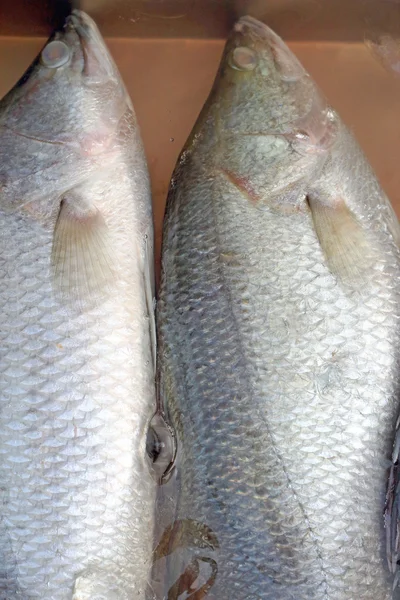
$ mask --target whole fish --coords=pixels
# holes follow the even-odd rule
[[[152,216],[148,174],[135,114],[119,73],[93,21],[84,12],[74,11],[61,31],[55,34],[17,85],[0,103],[0,574],[0,598],[5,599],[78,600],[101,598],[116,600],[144,598],[151,558],[156,483],[146,451],[147,429],[155,410],[153,293],[152,288]]]
[[[167,484],[165,526],[155,553],[155,572],[167,574],[163,582],[164,597],[224,600],[389,600],[392,596],[392,577],[385,555],[384,508],[388,469],[399,402],[399,300],[400,282],[399,225],[389,202],[355,140],[290,50],[267,26],[249,16],[239,19],[226,45],[214,87],[181,156],[171,182],[164,228],[162,286],[158,310],[159,326],[160,389],[164,409],[177,434],[176,473]],[[173,490],[179,490],[176,503],[171,502]]]

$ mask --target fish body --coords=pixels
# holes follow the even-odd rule
[[[155,412],[152,267],[152,215],[148,173],[135,114],[118,72],[93,21],[81,11],[73,11],[63,30],[55,34],[18,84],[0,103],[0,568],[0,597],[5,599],[80,600],[92,598],[123,599],[144,598],[151,558],[154,515],[155,484],[146,455],[146,438],[149,421]]]
[[[155,555],[161,573],[165,569],[164,597],[225,600],[391,600],[393,580],[385,557],[384,508],[388,469],[399,402],[399,294],[400,286],[399,225],[392,208],[357,143],[300,64],[278,36],[257,20],[245,16],[238,22],[227,43],[214,87],[178,162],[171,183],[164,226],[161,291],[158,306],[160,389],[165,411],[177,434],[177,464],[171,488],[178,490],[177,502],[168,505],[169,515]]]

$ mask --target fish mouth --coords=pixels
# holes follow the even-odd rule
[[[99,33],[96,25],[92,19],[88,15],[82,11],[76,9],[67,17],[65,27],[68,30],[74,30],[81,39],[87,41],[95,41],[98,43],[103,44]],[[98,38],[95,40],[96,36]]]
[[[238,33],[244,33],[246,29],[250,29],[259,35],[267,38],[270,34],[275,35],[273,31],[264,23],[253,17],[249,15],[245,15],[239,19],[234,28]]]
[[[73,33],[78,37],[82,51],[84,66],[84,74],[93,77],[97,77],[113,79],[117,80],[116,69],[114,62],[111,58],[100,33],[94,21],[85,12],[75,9],[66,19],[64,30],[67,35]]]
[[[234,27],[234,31],[250,41],[260,43],[269,47],[277,70],[283,80],[293,82],[308,76],[307,72],[295,56],[289,49],[281,38],[271,29],[264,23],[248,15],[240,18]]]

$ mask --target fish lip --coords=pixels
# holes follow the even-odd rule
[[[110,55],[106,45],[96,24],[92,18],[83,11],[74,8],[71,14],[67,17],[64,28],[66,33],[73,33],[78,37],[85,66],[84,73],[92,77],[104,78],[108,78],[117,82],[118,78],[115,65]]]
[[[244,33],[246,27],[261,36],[267,39],[271,37],[278,37],[266,24],[253,17],[249,15],[245,15],[238,20],[234,27],[235,32]]]
[[[93,20],[85,13],[75,8],[67,18],[65,24],[66,29],[71,29],[75,30],[79,37],[88,40],[92,38],[94,33],[97,28]]]
[[[82,47],[88,49],[92,46],[102,50],[105,55],[107,51],[104,47],[104,43],[96,24],[85,12],[75,9],[67,18],[65,24],[65,30],[68,32],[74,31],[80,40]]]

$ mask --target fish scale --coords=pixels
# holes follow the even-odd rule
[[[160,388],[166,413],[177,433],[176,474],[167,486],[178,495],[169,517],[175,528],[167,527],[161,537],[157,557],[165,569],[164,594],[170,600],[178,599],[173,583],[186,584],[189,560],[215,560],[217,575],[204,574],[191,586],[189,598],[201,598],[200,586],[209,577],[208,598],[222,600],[390,600],[398,597],[385,556],[384,510],[391,450],[398,411],[399,303],[400,262],[397,219],[359,147],[294,56],[269,28],[249,16],[238,21],[227,43],[214,87],[177,164],[169,194],[164,229],[162,283],[158,308]],[[292,76],[290,83],[278,74],[290,63]],[[217,541],[208,545],[202,541],[210,530]],[[252,62],[241,65],[240,58],[252,56]]]
[[[195,519],[209,524],[215,532],[222,546],[238,548],[237,561],[247,554],[256,564],[250,569],[251,579],[244,578],[245,589],[253,578],[257,587],[260,577],[256,562],[265,563],[262,578],[272,577],[277,580],[289,578],[295,583],[304,579],[294,564],[288,573],[274,552],[273,543],[267,541],[274,532],[262,537],[257,532],[261,520],[272,525],[278,518],[273,502],[260,513],[258,497],[254,497],[255,488],[285,487],[285,480],[278,459],[272,449],[267,457],[264,449],[269,447],[268,435],[255,415],[249,386],[249,395],[244,396],[242,386],[247,377],[246,366],[231,353],[230,348],[238,346],[237,320],[231,310],[222,306],[222,302],[229,302],[229,293],[214,300],[212,290],[224,290],[226,281],[217,259],[210,249],[217,246],[211,236],[214,230],[213,211],[206,211],[199,195],[199,203],[179,207],[179,229],[189,232],[200,217],[203,235],[201,242],[197,239],[198,254],[190,256],[181,244],[173,251],[175,276],[169,279],[168,295],[176,282],[177,296],[192,298],[191,288],[203,291],[202,304],[195,303],[186,311],[181,311],[185,327],[196,336],[200,335],[204,344],[188,348],[193,352],[187,358],[182,356],[181,339],[169,348],[167,359],[177,363],[184,372],[188,369],[188,389],[186,393],[189,398],[201,393],[202,410],[194,412],[186,404],[179,414],[185,436],[184,451],[177,462],[184,478],[182,482],[182,496],[189,489],[188,499],[194,497],[200,510]],[[209,507],[208,486],[216,490],[217,501],[229,505],[233,526],[219,536],[220,529],[212,526],[218,512],[213,501]],[[297,523],[288,522],[280,534],[283,538],[299,537],[298,528],[303,529],[301,536],[306,535],[298,507],[291,505],[290,500],[287,515],[297,515]],[[222,469],[218,457],[231,454],[231,448],[235,448],[236,469]],[[195,470],[190,485],[186,478],[193,470],[190,464],[201,463],[209,485],[203,490],[204,479],[196,477]],[[240,577],[234,560],[220,576],[228,586],[235,573]],[[193,512],[182,500],[179,506],[179,517],[191,517]],[[250,456],[249,436],[260,436],[257,449]],[[213,424],[212,447],[201,443],[209,437],[210,424],[215,420],[221,425]],[[215,344],[215,318],[220,319],[218,345]],[[254,515],[254,522],[246,523],[246,529],[239,524],[249,514]],[[249,530],[253,532],[247,547],[243,543],[243,534]],[[204,372],[196,370],[198,362],[207,364],[209,368]],[[234,417],[230,411],[230,400],[236,398]],[[228,427],[223,419],[227,410],[232,420]],[[275,590],[265,597],[282,597]],[[223,591],[218,587],[213,591],[219,598]],[[291,547],[287,540],[282,539],[290,554]],[[159,307],[161,314],[172,302]],[[312,589],[306,586],[308,597],[312,597]],[[232,488],[238,491],[238,497],[231,494]],[[198,260],[199,254],[202,258],[201,268]],[[177,307],[185,305],[178,300]],[[213,367],[218,365],[218,373]],[[189,271],[192,277],[185,276]]]
[[[50,282],[43,286],[43,265],[34,259],[30,275],[41,280],[35,306],[42,306],[44,326],[39,315],[33,322],[18,310],[9,312],[2,322],[3,349],[11,336],[18,332],[18,347],[17,362],[3,354],[1,364],[2,427],[0,448],[2,481],[9,482],[9,490],[2,492],[2,513],[18,564],[19,579],[29,590],[29,597],[41,597],[48,592],[52,598],[65,597],[64,586],[69,586],[85,565],[95,560],[130,570],[132,558],[124,554],[127,542],[116,552],[116,539],[135,538],[129,556],[140,556],[138,545],[143,543],[136,520],[127,506],[138,506],[145,482],[139,491],[132,487],[132,468],[136,458],[129,451],[138,429],[144,429],[148,415],[143,421],[131,385],[134,368],[126,348],[131,336],[126,326],[126,317],[100,311],[101,326],[88,325],[86,315],[65,322],[56,303],[51,306],[45,299],[52,294]],[[3,243],[21,248],[21,257],[25,255],[24,246],[29,228],[12,231],[9,218],[1,225],[10,232]],[[34,230],[31,237],[38,241],[35,249],[31,243],[30,258],[48,253],[48,247]],[[2,307],[9,306],[6,290],[15,283],[2,275],[2,297],[7,298]],[[24,306],[25,288],[21,284],[19,296],[14,299],[16,308]],[[145,375],[138,374],[137,385],[145,385]],[[31,338],[36,342],[33,348],[28,344]],[[57,334],[48,339],[49,330]]]
[[[156,409],[152,330],[152,243],[152,217],[148,173],[135,115],[117,70],[93,21],[81,11],[73,11],[62,31],[56,32],[23,80],[0,102],[0,182],[0,258],[0,599],[83,600],[102,597],[110,600],[145,599],[151,564],[156,483],[146,451],[147,431]]]

